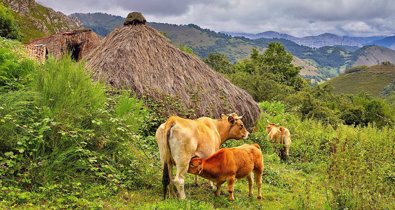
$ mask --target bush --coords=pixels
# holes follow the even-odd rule
[[[19,39],[21,38],[19,30],[15,20],[13,16],[11,11],[9,10],[0,2],[0,36],[3,37],[10,39]]]

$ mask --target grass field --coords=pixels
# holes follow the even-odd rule
[[[370,67],[366,70],[359,71],[351,73],[347,73],[332,79],[327,83],[334,87],[333,92],[337,94],[350,94],[367,93],[375,96],[379,96],[381,91],[391,82],[395,80],[395,67],[391,65],[379,65]]]
[[[186,180],[186,188],[187,199],[182,201],[174,198],[163,200],[161,186],[154,187],[153,189],[148,189],[132,191],[123,191],[103,203],[103,207],[107,209],[325,209],[327,202],[327,195],[325,187],[325,176],[322,175],[325,171],[314,171],[307,173],[297,167],[301,165],[280,163],[276,154],[266,156],[265,165],[265,174],[263,178],[262,192],[263,200],[257,200],[256,195],[257,189],[254,182],[253,189],[253,197],[248,197],[248,184],[245,179],[237,180],[235,187],[235,202],[228,201],[226,184],[222,185],[221,196],[215,197],[213,191],[206,180],[199,178],[199,187],[193,186],[193,176],[188,174]],[[151,180],[160,184],[161,179]]]

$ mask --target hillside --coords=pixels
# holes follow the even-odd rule
[[[380,63],[388,61],[392,63],[395,63],[395,51],[384,47],[376,46],[366,46],[362,48],[361,48],[353,53],[352,60],[352,66],[359,66],[363,65],[370,66],[380,64]]]
[[[368,68],[367,69],[361,68],[362,70],[357,71],[350,73],[346,73],[339,76],[328,81],[327,84],[331,85],[334,89],[333,92],[337,94],[357,94],[362,92],[370,94],[378,97],[385,87],[395,80],[395,65],[376,65]]]
[[[373,41],[368,44],[376,45],[389,48],[395,50],[395,36],[389,36],[391,37],[386,37],[382,39]]]
[[[76,29],[81,27],[81,24],[75,19],[69,17],[60,12],[57,12],[52,9],[43,6],[35,2],[35,0],[0,0],[4,5],[13,11],[13,15],[21,31],[22,35],[22,41],[26,43],[33,39],[40,38],[44,36],[50,35],[54,33]]]

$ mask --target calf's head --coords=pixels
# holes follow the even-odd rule
[[[223,120],[227,120],[228,123],[230,123],[230,127],[228,136],[232,139],[247,139],[249,134],[249,133],[244,124],[242,120],[242,116],[239,116],[235,113],[231,113],[233,114],[226,115],[222,114],[221,117]]]
[[[199,174],[201,173],[203,168],[202,165],[203,160],[200,158],[196,156],[191,159],[189,164],[188,173],[195,174]]]

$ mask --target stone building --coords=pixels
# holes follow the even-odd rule
[[[86,56],[94,49],[100,44],[100,37],[95,33],[89,29],[82,29],[69,32],[58,33],[51,36],[34,40],[25,47],[29,56],[40,61],[45,60],[49,55],[59,59],[64,56],[69,54],[73,60],[78,61]]]

